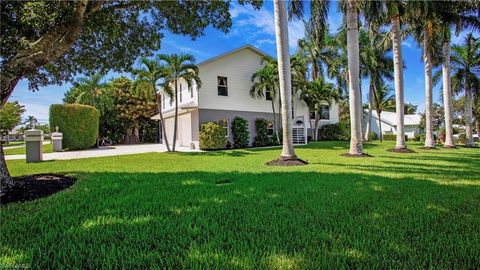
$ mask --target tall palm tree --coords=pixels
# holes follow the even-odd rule
[[[113,106],[113,101],[111,93],[107,83],[103,81],[103,74],[97,73],[90,77],[83,77],[76,80],[74,84],[75,91],[77,94],[76,98],[75,103],[87,105],[95,107],[99,112],[102,115],[110,108]]]
[[[359,61],[360,57],[359,52],[359,40],[357,0],[347,0],[346,14],[347,32],[347,53],[348,61],[349,83],[349,102],[351,126],[351,134],[349,155],[354,156],[359,156],[363,155],[362,134],[361,126],[362,116],[362,110],[360,101],[359,66]]]
[[[279,84],[280,96],[282,104],[281,108],[282,120],[282,129],[283,133],[282,152],[280,156],[280,160],[287,161],[298,159],[295,152],[293,145],[291,114],[292,90],[289,52],[288,41],[288,35],[287,12],[286,2],[281,0],[274,0],[274,10],[275,24],[276,40],[278,64],[279,78]]]
[[[465,120],[467,141],[466,146],[472,147],[474,146],[473,137],[473,116],[472,118],[473,103],[476,96],[480,95],[480,78],[478,74],[480,74],[480,42],[478,38],[474,38],[472,32],[464,38],[462,45],[454,45],[452,48],[451,62],[453,71],[452,80],[452,90],[457,93],[461,92],[465,92]]]
[[[274,133],[278,141],[278,132],[276,120],[275,102],[277,101],[279,84],[278,79],[278,69],[272,65],[268,64],[256,72],[252,75],[251,80],[253,82],[252,86],[250,90],[250,97],[257,98],[261,99],[266,98],[270,100],[272,109],[273,117],[273,123]]]
[[[163,89],[160,91],[157,90],[157,86],[159,83],[159,81],[163,79],[165,75],[163,69],[158,61],[150,60],[144,57],[141,60],[143,67],[136,69],[132,70],[132,74],[134,74],[137,79],[137,84],[138,86],[142,85],[147,87],[135,87],[135,90],[139,90],[144,91],[147,96],[152,97],[157,96],[157,103],[160,119],[161,128],[162,128],[163,139],[167,148],[167,151],[171,151],[166,134],[165,123],[163,116],[162,109],[162,92],[170,89]],[[168,91],[167,95],[171,96],[174,94]]]
[[[381,143],[383,140],[382,126],[381,115],[382,112],[391,109],[389,108],[395,99],[394,95],[389,94],[392,92],[390,88],[387,85],[380,83],[376,85],[374,92],[374,107],[377,113],[379,125],[379,138]]]
[[[333,84],[325,81],[323,77],[318,77],[316,80],[308,82],[306,86],[300,94],[300,98],[307,104],[310,110],[315,112],[315,118],[314,129],[315,133],[314,136],[317,141],[318,139],[318,124],[320,119],[321,113],[321,106],[326,104],[331,105],[332,101],[338,102],[339,97]]]
[[[192,86],[195,81],[198,90],[201,86],[201,81],[199,75],[199,69],[194,63],[195,59],[192,55],[186,54],[173,54],[169,55],[161,54],[158,57],[160,61],[164,62],[161,68],[164,76],[164,81],[161,85],[166,93],[170,93],[172,94],[170,98],[174,100],[175,104],[174,129],[172,151],[175,151],[178,121],[178,88],[179,80],[183,79],[187,84],[189,91],[192,91]]]

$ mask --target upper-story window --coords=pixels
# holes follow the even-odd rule
[[[165,106],[166,102],[165,99],[166,101],[166,97],[165,94],[162,94],[162,108],[165,109],[166,104]]]
[[[320,119],[323,120],[329,120],[330,118],[330,109],[328,105],[322,105],[320,109]]]
[[[222,77],[218,76],[218,95],[221,96],[228,96],[228,90],[227,77]]]
[[[272,93],[271,89],[267,88],[266,87],[265,94],[266,100],[272,100]]]
[[[179,90],[180,98],[180,102],[182,102],[182,98],[183,94],[182,84],[180,82],[180,92]]]
[[[309,112],[310,117],[309,115],[310,119],[310,120],[314,120],[316,117],[316,112],[312,110],[310,111]]]

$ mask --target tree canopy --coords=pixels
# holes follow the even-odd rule
[[[13,128],[21,123],[22,116],[25,111],[25,109],[23,105],[21,105],[16,101],[12,102],[10,102],[6,103],[2,109],[0,109],[0,132],[5,133],[13,129]]]

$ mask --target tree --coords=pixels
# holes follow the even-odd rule
[[[188,35],[193,38],[201,36],[205,28],[210,25],[224,32],[228,31],[232,24],[229,12],[231,1],[122,1],[118,0],[110,1],[77,0],[73,1],[0,1],[1,18],[0,29],[1,34],[0,45],[0,110],[7,101],[20,79],[28,79],[30,89],[37,89],[41,86],[72,80],[76,74],[102,72],[112,70],[117,72],[128,71],[138,56],[151,54],[152,51],[159,49],[164,29],[176,34]],[[1,183],[11,182],[3,155],[0,158],[0,170]],[[241,0],[239,4],[250,4],[258,10],[263,1],[254,0]]]
[[[320,119],[321,113],[321,106],[326,104],[331,105],[332,101],[338,102],[339,98],[337,93],[333,84],[325,81],[322,77],[318,77],[316,80],[308,82],[306,87],[301,91],[300,96],[304,102],[308,105],[310,111],[315,111],[315,120],[314,127],[315,135],[315,140],[318,140],[318,124]]]
[[[139,82],[143,82],[144,87],[138,87],[138,91],[142,89],[147,91],[146,94],[151,98],[157,94],[157,105],[161,123],[162,129],[164,135],[163,138],[168,151],[170,152],[170,146],[166,135],[165,122],[163,117],[162,108],[162,96],[163,92],[168,90],[171,88],[164,88],[160,91],[157,91],[157,86],[160,80],[164,78],[165,74],[160,64],[156,61],[147,59],[148,58],[142,58],[141,61],[144,67],[139,69],[134,69],[132,72],[137,78]],[[167,95],[172,96],[172,92],[168,92]]]
[[[101,116],[108,110],[113,106],[113,100],[112,95],[107,83],[103,82],[103,76],[99,72],[90,77],[82,77],[78,79],[74,82],[74,88],[73,92],[76,96],[74,104],[75,103],[92,106],[96,108],[99,112]]]
[[[444,122],[444,109],[441,105],[437,103],[433,103],[432,106],[432,127],[434,131],[439,131],[441,128]],[[424,130],[426,126],[426,118],[425,113],[421,114],[421,118],[420,125],[419,124],[420,129]]]
[[[28,78],[31,89],[36,89],[40,86],[72,80],[73,76],[79,73],[105,72],[112,69],[117,72],[128,71],[138,55],[146,55],[159,48],[163,30],[168,30],[173,33],[187,35],[193,38],[201,36],[205,28],[210,25],[224,32],[228,31],[232,24],[229,12],[231,1],[105,1],[78,0],[74,1],[1,1],[1,34],[3,38],[0,41],[1,52],[0,109],[5,103],[20,79]],[[257,10],[262,5],[262,1],[252,0],[242,0],[239,4],[252,4]]]
[[[7,102],[1,110],[0,108],[0,131],[2,136],[6,135],[6,139],[7,139],[6,143],[9,144],[9,139],[8,132],[14,128],[21,123],[22,115],[26,111],[23,105],[21,105],[16,101],[12,102]]]
[[[394,95],[389,94],[393,91],[386,85],[384,84],[379,83],[381,84],[376,85],[374,92],[374,100],[373,105],[377,113],[379,126],[379,138],[381,143],[383,140],[382,126],[381,115],[382,112],[388,110],[389,107],[392,101],[396,100],[395,99]]]
[[[467,146],[472,147],[475,145],[473,141],[473,108],[474,100],[480,96],[480,79],[478,75],[480,72],[480,42],[478,38],[474,38],[472,32],[464,38],[462,45],[454,45],[452,48],[451,62],[453,71],[452,80],[452,90],[456,93],[464,93],[464,105],[465,111],[464,116],[466,128]]]
[[[250,97],[262,99],[265,98],[271,101],[271,104],[273,116],[273,123],[274,133],[278,141],[278,131],[276,121],[275,103],[277,99],[278,95],[279,82],[278,81],[278,69],[272,65],[268,64],[256,72],[252,75],[251,80],[253,82],[252,86],[250,90]]]
[[[162,87],[164,92],[170,95],[171,100],[174,100],[175,104],[174,129],[172,147],[172,151],[175,151],[177,134],[178,116],[178,88],[180,80],[186,81],[189,91],[193,91],[193,83],[195,83],[198,91],[201,87],[201,80],[200,80],[198,67],[194,63],[195,59],[192,55],[186,54],[173,54],[171,55],[159,54],[159,60],[165,62],[161,67],[163,75],[163,80]]]

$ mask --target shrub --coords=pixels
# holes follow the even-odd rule
[[[200,149],[205,150],[220,149],[225,148],[227,142],[224,129],[216,123],[212,122],[208,122],[201,125],[201,127],[199,135],[199,139]]]
[[[233,137],[233,147],[236,148],[244,148],[248,146],[249,140],[248,122],[246,119],[239,117],[235,117],[232,122],[231,124],[231,128]]]
[[[374,132],[370,132],[369,135],[369,140],[372,141],[376,140],[378,139],[378,135]]]
[[[322,126],[319,130],[319,139],[322,140],[348,140],[350,136],[349,135],[349,130],[348,128],[347,130],[345,125],[337,124],[329,124]]]
[[[458,140],[457,138],[456,143],[462,144],[465,145],[467,144],[467,140],[466,133],[461,133],[460,135],[459,133]]]
[[[59,131],[63,133],[63,148],[73,150],[88,149],[95,145],[97,140],[99,128],[99,113],[94,107],[85,105],[73,104],[52,104],[50,108],[49,116],[50,120],[50,126],[54,131],[57,126],[59,127]]]
[[[398,135],[394,134],[384,134],[383,136],[383,140],[388,141],[396,141],[396,136]],[[405,135],[405,141],[408,141],[408,137],[409,136]]]
[[[423,135],[419,134],[415,134],[414,139],[413,137],[413,141],[421,141],[421,136]]]
[[[259,147],[272,145],[272,141],[270,137],[268,135],[268,122],[266,119],[260,118],[255,119],[255,124],[257,136],[254,139],[254,141],[253,145]]]

